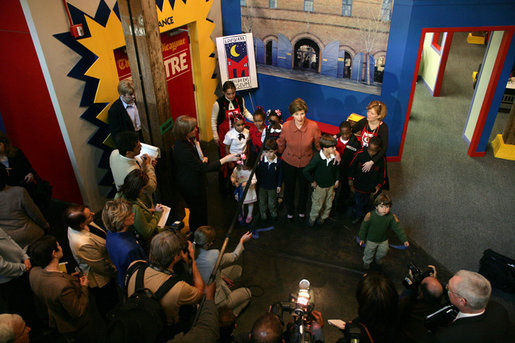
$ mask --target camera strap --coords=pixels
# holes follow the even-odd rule
[[[365,331],[369,339],[369,341],[370,343],[374,343],[374,341],[368,329],[363,323],[359,322],[358,323]]]

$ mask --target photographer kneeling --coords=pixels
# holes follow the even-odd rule
[[[442,284],[436,279],[436,268],[430,264],[425,272],[421,272],[415,265],[410,265],[409,275],[403,283],[406,289],[401,295],[399,305],[400,323],[402,323],[399,329],[399,342],[407,343],[416,342],[420,342],[421,338],[427,333],[424,323],[426,316],[435,312],[441,308],[446,304]]]
[[[149,264],[145,261],[134,261],[129,268],[127,273],[128,277],[127,292],[129,297],[135,292],[138,270],[143,268],[143,288],[147,288],[154,293],[163,285],[168,282],[173,285],[161,299],[160,304],[165,314],[168,326],[168,338],[188,328],[188,319],[184,320],[179,320],[179,309],[181,305],[189,305],[198,303],[201,299],[204,289],[204,283],[195,263],[193,245],[178,233],[170,231],[165,231],[154,236],[150,244]],[[183,259],[187,264],[191,259],[191,266],[193,281],[193,286],[184,281],[185,275],[178,275],[174,268]],[[188,250],[185,252],[183,249],[186,245],[186,241]]]

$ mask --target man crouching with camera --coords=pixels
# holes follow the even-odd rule
[[[400,324],[401,322],[399,342],[405,343],[418,342],[426,334],[427,330],[424,325],[426,316],[435,312],[444,306],[446,302],[444,295],[444,290],[442,285],[437,279],[436,268],[430,264],[426,270],[420,271],[414,264],[409,264],[409,276],[404,279],[403,284],[407,289],[401,294],[399,304]]]

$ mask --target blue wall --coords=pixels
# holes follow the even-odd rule
[[[287,106],[293,99],[300,97],[305,99],[309,108],[308,117],[321,122],[337,125],[352,112],[363,114],[368,103],[375,98],[384,102],[389,110],[385,121],[389,127],[390,140],[387,156],[399,156],[400,147],[421,35],[422,28],[496,26],[515,25],[515,2],[511,0],[500,0],[491,5],[489,0],[450,0],[444,2],[440,0],[395,0],[394,5],[387,51],[387,55],[381,95],[377,96],[359,92],[306,83],[260,74],[258,78],[259,88],[246,94],[245,100],[251,110],[249,94],[251,94],[254,105],[260,105],[266,108],[279,108],[283,113],[288,115]],[[227,20],[227,18],[241,17],[239,1],[233,0],[222,0],[224,29],[224,35],[241,33],[241,20]],[[503,91],[515,57],[514,39],[511,44],[500,81]],[[498,89],[488,118],[483,136],[488,136],[494,119],[500,100],[501,89]],[[481,142],[485,143],[482,136]]]

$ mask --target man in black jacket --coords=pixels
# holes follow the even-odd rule
[[[123,80],[119,82],[117,89],[120,96],[111,106],[108,112],[108,118],[109,126],[112,136],[116,137],[118,133],[125,131],[137,132],[141,142],[142,140],[141,123],[138,110],[135,103],[134,83],[130,80]]]
[[[481,275],[477,273],[460,269],[450,280],[446,286],[450,302],[460,310],[453,323],[446,327],[439,328],[430,336],[426,337],[428,342],[453,343],[508,342],[513,339],[513,325],[511,325],[507,311],[503,306],[494,302],[489,302],[491,291],[491,286],[489,281]]]

